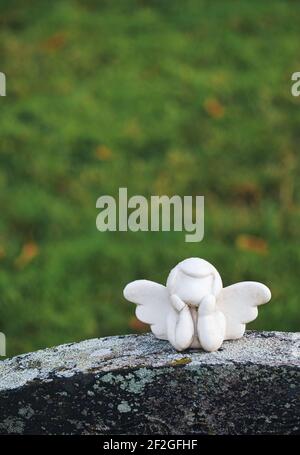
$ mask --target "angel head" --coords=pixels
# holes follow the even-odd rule
[[[184,302],[190,306],[198,307],[204,296],[213,294],[215,296],[222,290],[222,281],[220,275],[214,266],[204,259],[196,258],[188,258],[176,265],[171,271],[168,277],[166,285],[170,295],[176,295]]]

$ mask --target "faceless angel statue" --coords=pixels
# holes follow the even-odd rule
[[[245,324],[256,319],[258,312],[257,306],[268,302],[271,298],[271,292],[263,283],[247,281],[242,282],[223,288],[221,277],[215,267],[204,259],[196,258],[190,258],[182,261],[171,270],[167,280],[166,286],[147,280],[137,280],[130,283],[124,288],[124,295],[127,300],[137,304],[136,315],[140,321],[150,324],[153,333],[157,338],[168,340],[178,352],[190,348],[202,348],[207,351],[217,351],[225,340],[238,339],[242,337],[245,331]]]

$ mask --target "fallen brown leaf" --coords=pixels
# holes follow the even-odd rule
[[[39,249],[36,243],[34,242],[28,242],[23,246],[20,254],[15,261],[16,266],[21,268],[23,267],[33,260],[39,253]]]
[[[134,316],[135,317],[131,317],[129,321],[129,326],[130,328],[139,332],[145,332],[149,330],[149,326],[146,324],[140,321]]]
[[[218,100],[213,98],[210,98],[204,101],[204,108],[209,115],[214,118],[222,118],[224,115],[225,110],[223,106]]]
[[[247,235],[241,234],[243,235],[239,235],[236,239],[236,246],[241,250],[247,251],[251,251],[255,252],[259,254],[267,254],[268,252],[268,247],[267,243],[264,239],[254,236]]]
[[[58,32],[51,36],[42,43],[42,47],[47,50],[50,51],[54,51],[59,49],[64,46],[66,40],[66,36],[65,33],[61,32]]]
[[[107,160],[111,159],[112,155],[112,153],[111,149],[104,145],[102,145],[97,147],[95,153],[97,158],[104,161]]]

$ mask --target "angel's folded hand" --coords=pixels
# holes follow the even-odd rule
[[[216,299],[214,295],[210,294],[204,296],[201,301],[199,307],[199,314],[211,314],[215,312],[217,310],[216,305]]]
[[[171,295],[171,303],[173,307],[177,312],[181,312],[187,306],[176,294],[172,294],[174,295]]]

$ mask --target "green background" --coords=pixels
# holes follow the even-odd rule
[[[134,306],[122,298],[122,289],[129,280],[144,278],[165,282],[170,268],[188,256],[200,256],[212,262],[221,273],[225,285],[241,280],[260,280],[272,288],[272,302],[260,310],[259,318],[248,328],[297,331],[300,326],[299,303],[299,181],[300,99],[291,95],[291,74],[300,70],[299,3],[294,1],[229,1],[170,0],[0,1],[0,70],[7,76],[7,96],[0,99],[0,328],[6,335],[8,355],[87,338],[146,330],[134,317]],[[205,195],[205,237],[201,243],[184,243],[184,232],[138,233],[101,233],[96,230],[96,198],[106,194],[116,196],[121,186],[127,187],[130,195]]]

